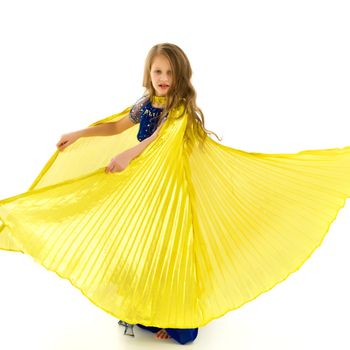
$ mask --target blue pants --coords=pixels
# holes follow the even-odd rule
[[[165,328],[166,331],[169,335],[171,337],[176,341],[181,344],[185,344],[192,341],[197,337],[198,333],[198,328],[186,328],[182,329],[178,328]],[[145,326],[141,324],[135,324],[141,328],[148,330],[154,333],[158,332],[161,328],[150,326]]]

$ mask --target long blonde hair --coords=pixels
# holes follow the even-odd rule
[[[156,94],[156,93],[151,80],[151,68],[154,58],[159,55],[162,55],[168,59],[172,70],[173,82],[170,87],[166,97],[166,102],[163,110],[159,117],[159,124],[161,123],[167,113],[173,108],[177,107],[180,103],[184,103],[185,108],[183,113],[187,112],[189,117],[188,120],[185,134],[185,138],[189,140],[189,134],[194,132],[199,135],[202,143],[208,134],[213,134],[221,141],[217,134],[205,128],[204,123],[204,115],[201,109],[196,104],[196,92],[191,82],[192,72],[191,66],[189,60],[183,50],[175,44],[167,43],[161,43],[153,46],[148,53],[146,58],[144,67],[143,86],[145,89],[145,93],[151,100]]]

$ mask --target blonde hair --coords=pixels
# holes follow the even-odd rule
[[[145,89],[145,93],[151,100],[156,94],[151,79],[151,67],[156,56],[161,55],[168,59],[172,72],[173,82],[170,87],[166,97],[166,103],[162,112],[159,117],[159,125],[167,113],[173,108],[177,107],[180,103],[184,103],[184,113],[187,112],[189,116],[185,134],[185,138],[189,141],[189,133],[195,133],[200,136],[202,143],[208,134],[213,134],[221,141],[217,134],[205,128],[204,123],[204,115],[202,111],[196,104],[196,92],[191,82],[192,72],[191,66],[189,60],[183,50],[175,44],[167,43],[161,43],[153,46],[148,53],[146,58],[144,67],[143,86]]]

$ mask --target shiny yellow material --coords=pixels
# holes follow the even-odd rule
[[[115,136],[81,138],[62,152],[56,151],[27,192],[0,201],[0,248],[29,254],[40,264],[68,280],[96,305],[112,315],[129,323],[171,328],[193,328],[202,326],[232,310],[236,309],[272,288],[299,268],[320,244],[350,193],[350,147],[303,151],[293,154],[270,154],[247,152],[222,145],[207,136],[203,150],[199,146],[194,133],[190,142],[184,142],[184,134],[188,117],[181,106],[170,112],[156,139],[121,172],[105,173],[105,168],[113,156],[139,143],[136,137],[139,124]],[[122,111],[90,125],[120,120],[129,113],[131,106]]]

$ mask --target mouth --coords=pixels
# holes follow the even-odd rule
[[[165,89],[169,87],[169,85],[165,84],[159,84],[159,87],[163,89]]]

